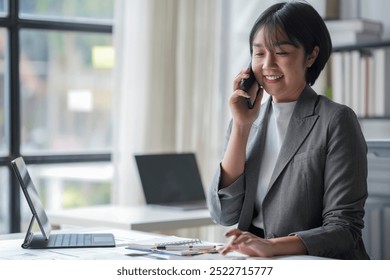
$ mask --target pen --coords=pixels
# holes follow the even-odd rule
[[[166,246],[157,246],[156,249],[159,250],[175,251],[194,250],[207,250],[216,249],[216,246],[214,245],[190,245],[186,246],[180,245],[168,245]]]

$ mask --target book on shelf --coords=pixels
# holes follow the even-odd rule
[[[361,19],[344,19],[342,20],[333,20],[325,21],[331,37],[333,46],[336,47],[347,45],[352,45],[360,43],[365,43],[376,42],[382,40],[383,30],[383,25],[381,22],[369,20]]]
[[[351,73],[351,88],[350,86],[351,94],[351,107],[355,108],[357,114],[359,115],[363,113],[364,111],[363,101],[360,97],[362,93],[362,89],[360,85],[360,75],[361,57],[360,52],[355,50],[356,51],[351,51],[350,55]]]
[[[349,32],[360,33],[379,34],[383,34],[383,25],[381,22],[364,19],[344,19],[340,20],[326,20],[325,22],[329,32],[347,33]]]
[[[364,101],[365,109],[363,116],[375,116],[382,115],[382,113],[377,112],[375,106],[375,102],[383,102],[378,96],[377,92],[378,86],[375,81],[375,73],[377,70],[375,69],[378,62],[372,55],[364,56],[365,60],[366,69],[366,73],[365,78],[362,78],[365,85],[364,97]],[[385,113],[383,111],[383,116]]]
[[[352,79],[352,70],[353,66],[352,65],[351,54],[350,52],[346,52],[344,53],[343,54],[344,74],[343,84],[342,82],[343,87],[344,97],[344,104],[350,107],[352,107],[352,90],[351,92],[353,80]]]
[[[340,52],[336,52],[331,55],[330,61],[331,63],[331,80],[332,96],[332,100],[338,103],[344,104],[344,94],[342,78],[344,73],[343,54]]]
[[[338,47],[346,45],[352,45],[362,43],[368,43],[381,41],[382,37],[380,34],[358,33],[349,32],[347,33],[339,32],[337,33],[332,33],[331,35],[332,43],[334,47]]]
[[[390,47],[385,48],[380,48],[373,50],[373,56],[375,63],[374,77],[375,81],[375,98],[374,109],[375,113],[379,116],[384,116],[390,114]]]

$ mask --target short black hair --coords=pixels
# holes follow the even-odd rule
[[[272,48],[274,43],[278,44],[278,39],[285,34],[293,45],[298,46],[302,45],[307,55],[311,54],[315,46],[319,46],[319,52],[315,61],[311,67],[307,69],[306,80],[308,84],[313,85],[326,64],[332,52],[332,44],[329,32],[324,21],[315,9],[311,5],[306,2],[300,1],[293,1],[278,3],[273,5],[267,9],[259,16],[251,30],[249,39],[251,55],[253,51],[253,41],[256,34],[260,29],[264,27],[266,42],[266,47]]]

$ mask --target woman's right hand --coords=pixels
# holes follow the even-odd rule
[[[241,89],[241,80],[249,77],[250,69],[242,70],[236,77],[233,82],[233,93],[229,99],[229,103],[235,125],[242,126],[246,126],[251,125],[255,121],[258,116],[260,109],[261,101],[263,94],[263,89],[258,90],[258,84],[255,82],[251,89],[247,92]],[[252,102],[254,102],[254,105],[252,109],[249,109],[247,105],[247,98],[251,98]]]
[[[229,100],[229,103],[233,119],[233,124],[231,133],[224,157],[221,163],[221,180],[220,187],[226,187],[232,184],[245,171],[246,151],[246,147],[252,124],[258,116],[260,109],[261,101],[263,94],[263,89],[258,90],[258,85],[256,82],[251,88],[248,93],[241,89],[241,80],[249,77],[250,69],[248,68],[237,75],[233,83],[233,93]],[[254,105],[252,109],[249,109],[247,103],[247,98],[251,98]],[[256,98],[257,91],[258,93]]]

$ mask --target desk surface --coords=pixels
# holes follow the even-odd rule
[[[48,215],[50,220],[53,225],[71,225],[87,227],[106,227],[135,230],[148,232],[168,230],[195,227],[205,226],[214,224],[207,209],[205,210],[197,210],[185,211],[173,209],[146,206],[124,207],[108,205],[109,206],[97,206],[81,208],[64,209],[57,211],[48,211]]]
[[[126,254],[126,244],[139,240],[157,237],[161,235],[135,231],[130,231],[107,228],[73,228],[59,231],[53,231],[53,233],[61,232],[82,233],[91,232],[95,233],[102,232],[109,232],[114,234],[116,243],[116,247],[110,248],[78,248],[56,249],[24,249],[20,246],[23,242],[24,234],[19,233],[13,234],[0,235],[0,245],[1,251],[0,256],[0,260],[48,260],[52,259],[59,260],[79,260],[84,259],[93,260],[104,259],[111,260],[130,259]]]
[[[0,260],[130,260],[134,259],[139,260],[152,260],[161,259],[151,255],[128,256],[131,251],[125,248],[128,243],[164,236],[157,234],[130,230],[126,230],[107,228],[74,228],[65,230],[53,231],[55,233],[62,232],[60,233],[69,232],[75,233],[79,232],[83,233],[90,232],[88,233],[108,232],[113,233],[116,241],[116,247],[112,248],[79,248],[57,249],[23,249],[21,245],[23,241],[22,234],[18,233],[14,234],[0,235],[0,245],[1,251],[0,256]],[[225,257],[219,254],[207,254],[187,257],[181,256],[170,256],[164,259],[211,260],[222,260],[243,259],[242,255],[233,253]],[[324,259],[311,256],[283,256],[273,259]]]

